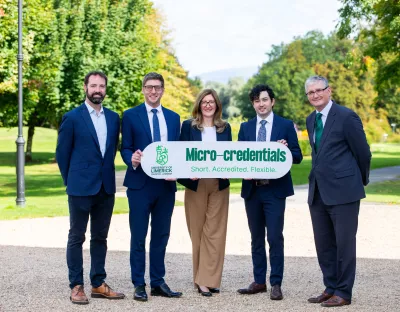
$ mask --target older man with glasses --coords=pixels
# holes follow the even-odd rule
[[[353,286],[355,278],[356,266],[356,238],[360,200],[365,197],[364,186],[368,185],[371,155],[361,120],[355,112],[332,101],[331,96],[332,91],[326,78],[318,76],[314,76],[307,79],[305,83],[306,96],[315,111],[308,116],[306,121],[310,144],[312,149],[312,167],[309,177],[309,190],[308,201],[313,227],[315,242],[319,264],[322,271],[325,288],[322,294],[307,299],[311,303],[319,303],[324,307],[333,307],[351,304]]]

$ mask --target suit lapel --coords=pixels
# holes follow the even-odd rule
[[[252,119],[248,122],[249,124],[249,129],[250,133],[248,134],[249,136],[249,141],[256,141],[256,131],[257,121],[257,117],[256,117]]]
[[[312,151],[313,152],[315,151],[314,142],[314,134],[315,120],[316,112],[314,111],[310,116],[309,120],[308,131],[309,141],[311,145]]]
[[[227,132],[224,131],[221,133],[216,132],[216,135],[217,141],[226,141],[226,140],[225,136],[226,137],[225,133]]]
[[[143,102],[141,109],[140,107],[139,117],[147,134],[151,144],[152,141],[153,143],[149,121],[149,120],[145,104]]]
[[[202,137],[201,132],[200,130],[191,126],[190,128],[191,136],[193,141],[202,141]]]
[[[93,123],[88,110],[85,104],[82,104],[81,107],[81,113],[84,120],[94,140],[97,147],[98,152],[101,153],[98,139],[97,134],[94,127]]]
[[[320,143],[317,153],[317,158],[320,153],[327,138],[331,129],[331,128],[335,121],[336,109],[336,104],[334,103],[332,103],[332,105],[327,117],[324,127]]]
[[[170,122],[171,118],[170,113],[168,110],[161,106],[162,110],[165,120],[167,128],[167,131],[168,141],[175,141],[175,129],[173,129],[173,124],[174,123]]]
[[[273,122],[271,132],[270,141],[277,141],[280,131],[279,118],[274,114]]]

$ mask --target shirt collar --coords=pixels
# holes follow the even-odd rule
[[[97,114],[96,110],[92,107],[85,101],[85,104],[89,112],[89,114],[92,114],[94,112],[96,114]],[[103,107],[100,103],[100,114],[103,114],[104,112]]]
[[[154,108],[145,102],[145,103],[146,110],[149,114],[153,108],[154,109]],[[159,114],[162,110],[162,108],[161,104],[159,106],[155,108],[155,110],[156,108]]]
[[[325,108],[320,112],[316,111],[316,113],[321,113],[324,117],[328,117],[327,116],[331,108],[333,103],[332,100],[330,100]]]
[[[265,119],[267,122],[268,123],[272,124],[273,119],[274,115],[272,110],[271,112]],[[261,118],[258,114],[257,116],[257,125],[259,125],[261,120],[263,120],[263,118]]]

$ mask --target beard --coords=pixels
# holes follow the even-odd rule
[[[91,94],[90,95],[87,91],[86,94],[86,95],[89,100],[94,104],[98,105],[102,103],[106,95],[99,92],[95,92]]]

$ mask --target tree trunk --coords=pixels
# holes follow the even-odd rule
[[[25,162],[27,163],[32,162],[33,158],[32,157],[32,146],[35,127],[34,123],[32,122],[33,123],[29,123],[28,130],[27,147],[26,145]]]

